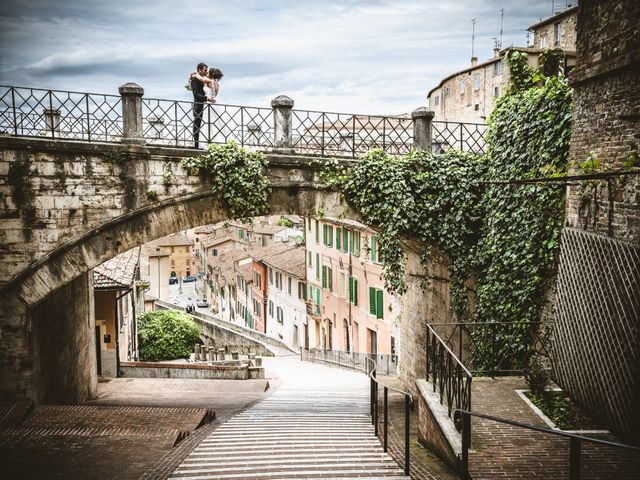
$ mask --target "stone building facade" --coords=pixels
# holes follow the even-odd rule
[[[559,48],[566,51],[575,51],[576,47],[577,23],[578,5],[575,5],[541,21],[529,27],[529,31],[533,33],[533,47],[540,49]]]
[[[640,293],[640,177],[636,174],[573,184],[568,189],[565,229],[563,233],[558,282],[556,331],[555,335],[556,375],[558,382],[576,398],[581,405],[608,427],[628,441],[640,443],[640,413],[637,408],[640,403]],[[640,168],[640,34],[639,28],[640,4],[633,0],[584,1],[580,3],[577,39],[577,65],[570,79],[574,89],[573,124],[571,144],[572,175],[586,172],[575,166],[588,159],[594,160],[595,172],[611,172],[622,168]]]

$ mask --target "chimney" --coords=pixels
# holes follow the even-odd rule
[[[472,67],[476,66],[478,62],[478,58],[474,56],[472,57],[471,58],[471,65]]]
[[[494,53],[494,58],[498,58],[500,55],[500,50],[499,48],[495,48],[493,49]]]

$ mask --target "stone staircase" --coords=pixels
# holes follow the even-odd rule
[[[393,459],[385,453],[375,435],[368,412],[368,380],[364,375],[323,366],[284,359],[271,360],[282,370],[283,385],[270,397],[224,423],[199,444],[173,473],[170,478],[183,480],[292,479],[354,478],[367,479],[381,478],[390,479],[407,479]]]

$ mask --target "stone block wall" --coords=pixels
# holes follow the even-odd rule
[[[590,413],[627,441],[640,443],[640,415],[637,406],[640,401],[640,300],[638,296],[640,289],[640,175],[596,181],[570,187],[568,191],[565,229],[561,249],[557,299],[554,355],[557,381]],[[577,66],[570,79],[575,90],[570,158],[574,164],[584,161],[590,156],[599,160],[598,170],[610,171],[622,168],[626,162],[639,162],[640,152],[640,4],[634,0],[582,0],[579,7],[577,46]]]

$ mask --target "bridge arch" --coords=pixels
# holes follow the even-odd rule
[[[0,338],[2,378],[1,392],[4,397],[32,397],[37,403],[80,402],[95,395],[97,382],[95,360],[91,358],[95,347],[91,269],[131,248],[175,232],[228,219],[228,213],[212,192],[207,177],[190,175],[179,166],[180,159],[197,153],[192,150],[112,144],[102,145],[34,139],[0,138],[0,146],[6,160],[27,163],[30,172],[26,188],[31,189],[36,215],[35,221],[23,213],[24,206],[16,206],[14,216],[25,231],[23,249],[33,251],[34,244],[53,228],[59,241],[52,241],[39,248],[43,253],[32,261],[13,267],[17,272],[0,290],[0,301],[2,334]],[[323,189],[319,181],[317,159],[292,155],[269,155],[268,175],[272,186],[268,214],[295,214],[307,217],[317,216],[321,210],[327,217],[345,217],[360,220],[359,215],[343,201],[338,193]],[[402,312],[403,331],[428,315],[428,307],[422,285],[423,273],[416,244],[408,241],[409,277],[408,308]],[[409,372],[415,369],[416,347],[405,342],[401,348],[406,352]],[[168,166],[173,173],[173,184],[167,188],[162,173]],[[73,210],[83,210],[82,221],[65,220]],[[125,158],[117,166],[108,160],[115,156],[108,152],[120,152]],[[158,192],[158,201],[149,201],[145,193],[151,191]],[[90,190],[93,195],[77,195],[84,189]],[[21,248],[5,243],[5,250]]]

